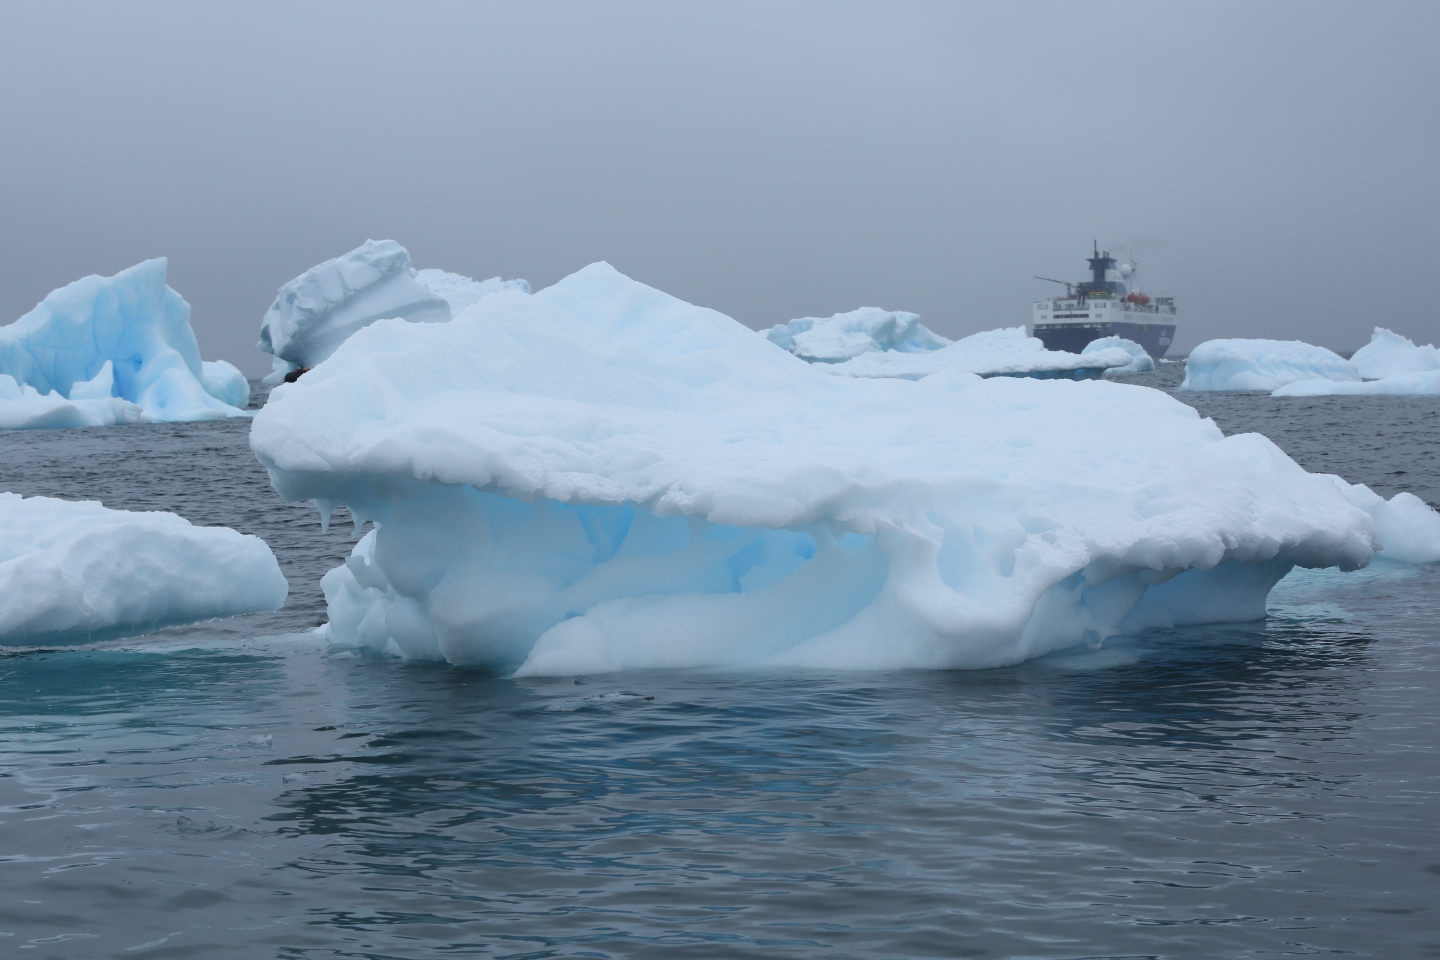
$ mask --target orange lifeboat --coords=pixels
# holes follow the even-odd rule
[[[1140,292],[1134,292],[1125,297],[1125,301],[1131,303],[1142,306],[1150,304],[1151,299],[1147,294]]]

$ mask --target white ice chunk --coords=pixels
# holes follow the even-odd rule
[[[898,351],[904,353],[917,353],[941,349],[952,342],[923,327],[917,314],[900,311],[888,311],[873,307],[864,307],[824,319],[811,317],[801,318],[761,331],[771,342],[809,362],[837,363],[874,351]]]
[[[224,403],[243,410],[249,404],[250,394],[250,386],[244,374],[236,367],[227,361],[202,361],[202,383],[207,393]]]
[[[597,263],[532,296],[506,290],[487,296],[448,324],[373,323],[295,384],[278,387],[254,422],[251,443],[283,497],[348,505],[359,523],[375,522],[346,563],[324,576],[332,642],[405,656],[552,674],[658,666],[767,664],[869,668],[992,667],[1129,631],[1263,617],[1266,593],[1293,565],[1363,567],[1377,548],[1377,520],[1326,477],[1308,474],[1261,435],[1224,436],[1213,423],[1160,391],[1110,382],[979,378],[952,368],[918,381],[835,377],[835,364],[806,364],[722,314],[685,303]]]
[[[273,609],[281,607],[289,590],[272,552],[262,540],[222,527],[197,527],[173,513],[113,511],[96,502],[77,502],[0,492],[0,644],[19,645],[81,642],[150,631],[167,625]]]
[[[773,343],[808,362],[832,365],[825,372],[850,377],[920,379],[943,370],[989,376],[1080,377],[1130,365],[1134,359],[1111,344],[1084,357],[1066,352],[1046,350],[1040,340],[1027,336],[1024,327],[1004,328],[978,333],[953,342],[923,327],[917,314],[867,307],[824,319],[803,317],[761,332]]]
[[[1204,342],[1192,350],[1187,360],[1186,375],[1179,389],[1199,391],[1271,391],[1299,380],[1320,378],[1338,381],[1358,381],[1362,378],[1354,365],[1328,349],[1299,341],[1281,341],[1261,339],[1218,339]]]
[[[447,301],[452,315],[456,315],[485,296],[501,290],[517,290],[527,294],[531,292],[528,282],[522,279],[506,280],[496,277],[483,281],[477,281],[462,275],[436,269],[422,269],[415,272],[415,279],[434,294]]]
[[[1440,369],[1419,372],[1397,373],[1379,379],[1360,382],[1341,382],[1325,379],[1310,379],[1293,382],[1273,391],[1272,395],[1279,397],[1301,397],[1343,395],[1440,395]]]
[[[1373,332],[1371,341],[1354,354],[1351,361],[1363,378],[1370,379],[1386,378],[1399,374],[1418,373],[1440,370],[1440,351],[1433,345],[1418,346],[1407,338],[1384,328],[1376,327]]]
[[[1103,371],[1130,365],[1134,358],[1123,348],[1109,347],[1084,355],[1046,349],[1041,340],[1027,335],[1023,326],[981,332],[953,342],[948,341],[939,349],[917,352],[891,350],[863,353],[850,360],[821,367],[824,371],[835,375],[866,378],[895,378],[915,380],[943,371],[975,374],[983,377],[1000,376],[1030,376],[1044,378],[1078,378],[1098,376]]]
[[[452,316],[447,301],[416,280],[408,251],[393,240],[369,241],[354,251],[315,266],[281,287],[263,320],[257,348],[286,362],[287,370],[318,365],[356,331],[381,318],[398,318],[414,322],[444,322]],[[265,381],[279,384],[284,375],[278,367]]]
[[[1109,368],[1106,372],[1112,374],[1130,374],[1147,372],[1155,370],[1154,360],[1140,344],[1118,336],[1109,336],[1091,341],[1081,352],[1081,356],[1088,356],[1117,348],[1125,350],[1132,358],[1131,362],[1123,366]]]
[[[32,387],[20,384],[8,374],[0,374],[0,430],[67,428],[136,423],[148,419],[140,406],[118,398],[106,397],[68,399],[52,391],[42,395]],[[100,388],[92,380],[81,392],[97,392]]]
[[[1387,501],[1362,484],[1351,484],[1333,475],[1331,479],[1351,503],[1370,514],[1374,519],[1381,546],[1379,555],[1399,562],[1415,564],[1440,562],[1440,513],[1412,494],[1402,491]]]
[[[36,308],[8,326],[0,327],[0,372],[33,389],[35,397],[22,398],[26,408],[0,411],[0,427],[103,425],[147,419],[165,421],[194,420],[246,415],[241,409],[209,394],[204,383],[205,373],[190,322],[190,306],[166,284],[166,259],[160,258],[141,263],[108,278],[89,276],[50,293]]]
[[[115,388],[113,362],[107,359],[98,373],[88,381],[78,381],[72,384],[69,393],[69,400],[99,400],[113,397]]]

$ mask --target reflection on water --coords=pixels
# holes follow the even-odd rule
[[[1420,955],[1435,944],[1440,886],[1440,777],[1433,751],[1440,728],[1432,626],[1401,616],[1367,621],[1357,610],[1434,607],[1440,570],[1350,582],[1351,593],[1287,582],[1268,626],[1179,631],[990,672],[788,676],[659,672],[582,680],[516,682],[462,669],[329,655],[303,638],[22,655],[2,660],[4,855],[2,930],[41,956],[250,956],[671,956],[681,947],[724,956],[1206,956],[1343,950],[1371,956]]]

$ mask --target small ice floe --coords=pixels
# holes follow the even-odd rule
[[[280,608],[287,596],[288,585],[271,550],[263,540],[223,527],[202,527],[172,513],[111,510],[94,501],[78,502],[0,492],[0,645],[76,644],[152,631],[164,626]]]

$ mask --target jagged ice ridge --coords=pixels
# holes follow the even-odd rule
[[[530,290],[524,280],[501,281],[498,277],[482,282],[439,270],[414,270],[409,252],[394,240],[368,241],[356,250],[313,267],[281,287],[263,319],[257,350],[274,355],[273,368],[264,381],[272,386],[281,383],[288,373],[323,362],[350,335],[381,318],[396,318],[417,323],[450,321],[452,315],[498,289]]]

